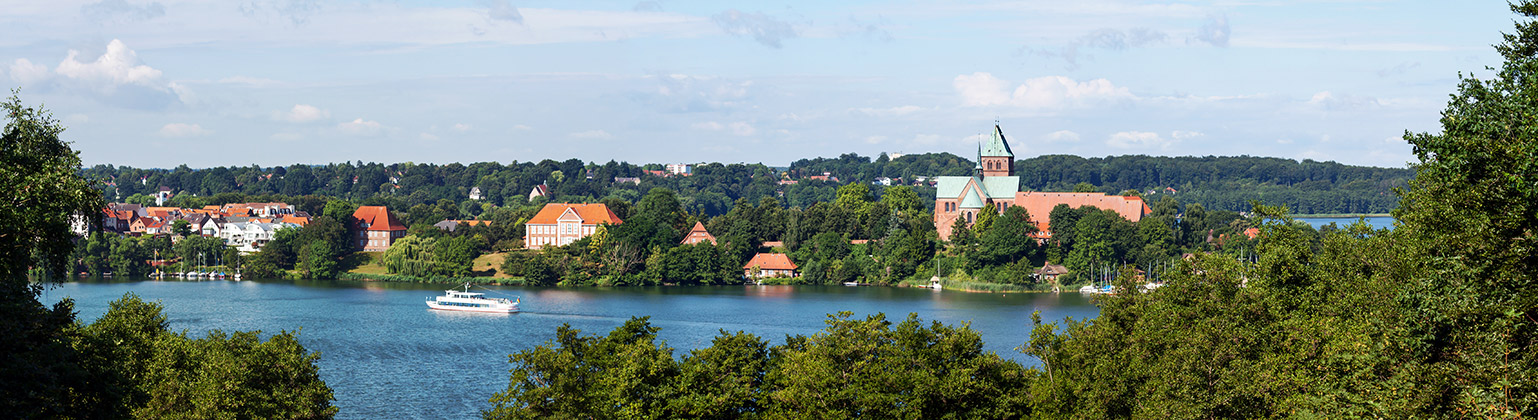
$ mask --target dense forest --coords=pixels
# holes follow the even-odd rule
[[[905,155],[895,159],[846,154],[836,158],[802,159],[783,171],[759,164],[701,164],[693,166],[692,176],[657,176],[646,171],[661,171],[660,164],[637,165],[623,162],[585,163],[579,160],[435,165],[407,163],[386,164],[353,162],[313,165],[221,167],[194,169],[183,166],[168,170],[99,165],[83,172],[104,192],[106,200],[152,204],[154,193],[164,186],[183,199],[202,197],[205,204],[221,204],[243,196],[323,196],[400,209],[447,200],[466,208],[484,204],[503,206],[525,204],[533,187],[542,183],[550,187],[553,202],[595,202],[609,197],[636,203],[646,191],[659,187],[674,190],[688,213],[714,216],[726,213],[739,198],[755,203],[766,197],[776,197],[784,207],[802,208],[834,199],[837,186],[848,183],[872,183],[883,178],[914,187],[925,207],[932,205],[934,190],[920,179],[970,173],[975,162],[947,153]],[[1025,190],[1066,191],[1085,188],[1115,194],[1130,190],[1147,195],[1167,195],[1214,210],[1247,211],[1252,199],[1285,206],[1300,214],[1347,213],[1386,213],[1397,205],[1394,187],[1402,187],[1414,175],[1412,170],[1351,166],[1337,163],[1251,157],[1174,157],[1120,156],[1099,158],[1053,155],[1016,161],[1016,171]],[[481,200],[468,200],[472,188],[482,192]],[[832,177],[827,181],[809,178],[826,173]],[[781,185],[781,180],[796,180],[795,184]]]

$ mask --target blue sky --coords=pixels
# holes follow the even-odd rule
[[[1514,19],[1505,2],[1359,1],[1009,1],[787,2],[571,1],[59,0],[0,0],[0,86],[21,89],[23,102],[45,104],[69,128],[65,134],[88,165],[104,163],[142,167],[278,165],[351,161],[448,162],[565,160],[651,162],[760,162],[779,166],[800,158],[888,152],[975,154],[977,137],[998,119],[1018,158],[1045,154],[1108,155],[1255,155],[1398,167],[1414,159],[1401,133],[1431,131],[1460,74],[1488,77],[1501,58],[1492,48]]]

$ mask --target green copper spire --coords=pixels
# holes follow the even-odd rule
[[[982,146],[980,141],[978,147],[978,152],[975,166],[974,170],[980,171],[983,169],[981,163],[983,154],[982,151]]]
[[[996,123],[992,138],[980,151],[980,156],[997,157],[1008,157],[1013,158],[1014,156],[1000,128]]]

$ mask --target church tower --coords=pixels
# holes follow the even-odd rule
[[[979,162],[984,177],[1005,176],[1011,176],[1013,171],[1014,156],[999,126],[996,123],[992,138],[981,147]]]

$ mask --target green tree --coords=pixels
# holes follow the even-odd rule
[[[993,203],[989,201],[978,213],[976,219],[972,226],[973,233],[979,238],[985,237],[997,219],[1000,213],[998,207]]]
[[[300,258],[305,278],[314,279],[335,279],[338,273],[338,255],[330,243],[323,241],[315,241],[300,249]]]
[[[922,202],[916,192],[910,186],[894,186],[884,190],[881,198],[881,202],[886,203],[892,211],[903,215],[914,216],[926,210],[923,207]]]
[[[179,219],[172,222],[171,233],[176,236],[189,236],[193,233],[189,221]]]
[[[656,341],[656,328],[649,324],[646,317],[631,319],[605,337],[583,337],[579,331],[563,324],[557,331],[555,340],[511,356],[512,376],[508,388],[492,397],[493,408],[483,413],[483,419],[577,418],[597,414],[602,417],[648,419],[674,418],[666,409],[677,390],[672,383],[679,369],[671,354],[671,349]]]
[[[6,337],[0,344],[0,384],[0,411],[43,418],[82,416],[87,409],[76,405],[92,399],[77,394],[83,374],[76,351],[71,350],[69,328],[74,321],[73,304],[68,298],[49,308],[37,301],[42,285],[28,280],[29,268],[36,267],[40,272],[64,275],[69,268],[68,259],[75,246],[70,226],[72,221],[96,219],[104,205],[101,194],[80,176],[80,159],[59,136],[65,129],[46,110],[24,106],[16,95],[0,104],[8,121],[0,135],[0,186],[0,202],[8,203],[0,208],[0,329]]]

